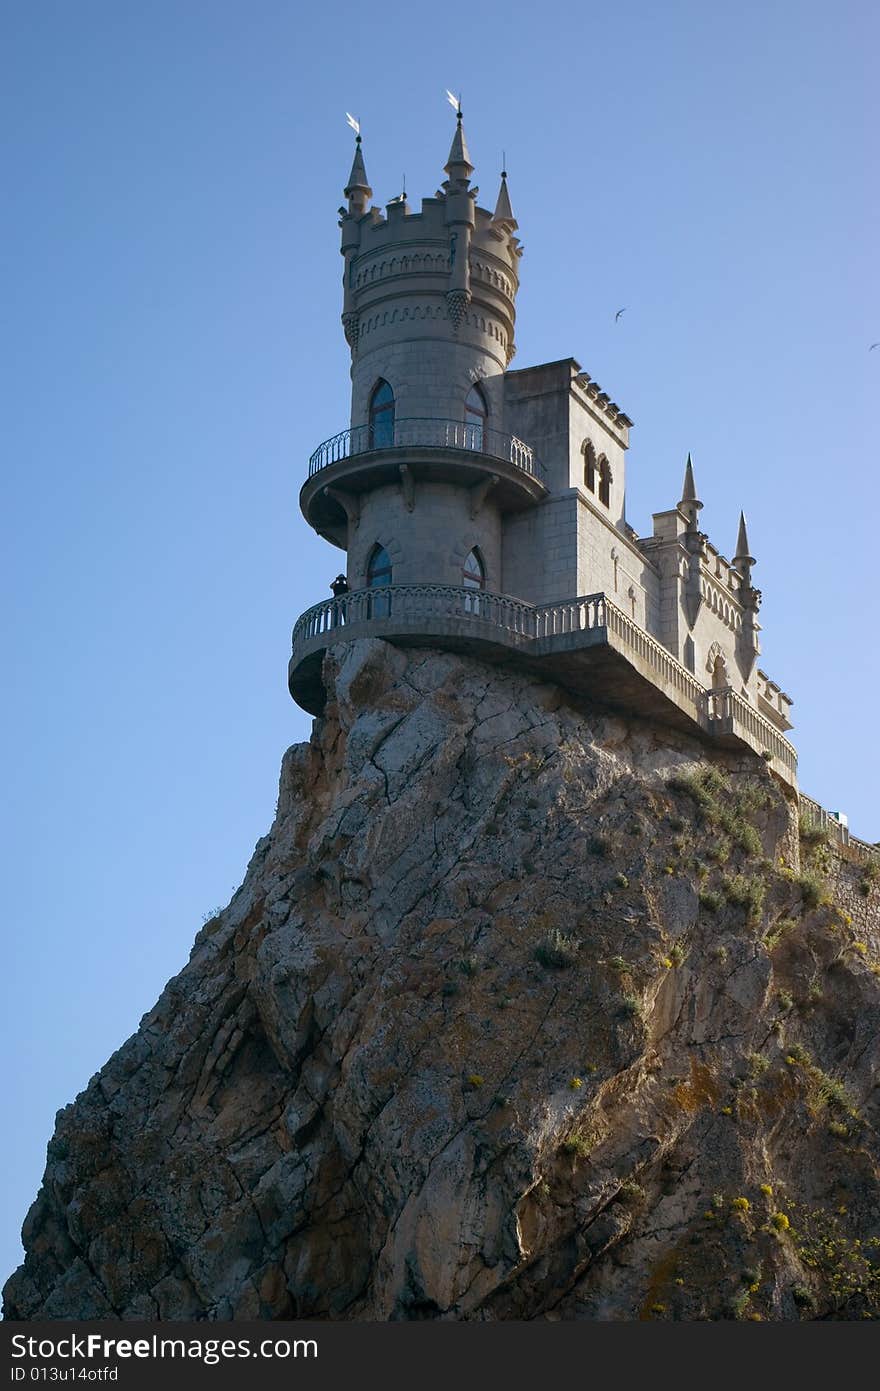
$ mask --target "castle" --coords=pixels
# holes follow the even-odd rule
[[[733,560],[727,560],[699,528],[700,501],[689,456],[678,504],[653,515],[653,535],[641,538],[625,519],[625,463],[632,421],[573,358],[511,370],[521,248],[504,171],[493,213],[479,206],[460,108],[442,187],[414,212],[402,194],[382,212],[372,205],[359,132],[340,219],[344,291],[342,321],[352,360],[351,424],[315,449],[299,503],[314,530],[347,553],[346,570],[329,598],[303,613],[294,629],[288,682],[295,701],[314,715],[323,711],[322,656],[333,642],[365,636],[471,652],[488,661],[514,663],[591,698],[700,733],[715,745],[751,748],[796,789],[797,754],[788,739],[790,697],[759,668],[759,606],[745,521],[741,515]]]

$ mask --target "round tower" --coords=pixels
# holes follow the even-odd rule
[[[351,424],[315,450],[300,500],[305,518],[320,534],[347,551],[347,581],[351,591],[389,584],[470,585],[476,575],[485,590],[501,589],[501,519],[506,512],[531,506],[547,494],[530,447],[505,430],[503,375],[514,353],[515,301],[521,252],[504,172],[494,213],[479,206],[460,110],[441,189],[413,212],[403,194],[381,211],[373,206],[359,133],[340,217],[341,249],[344,260],[342,324],[351,352]]]

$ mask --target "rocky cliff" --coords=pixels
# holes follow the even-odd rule
[[[877,1143],[880,899],[872,869],[838,860],[814,836],[799,844],[796,809],[757,757],[713,756],[686,736],[603,713],[532,680],[459,657],[365,642],[336,647],[327,660],[331,699],[310,743],[290,749],[283,762],[277,816],[230,905],[199,932],[191,957],[138,1029],[58,1120],[41,1191],[25,1222],[26,1262],[5,1287],[6,1317],[461,1319],[859,1318],[880,1312],[880,1198]]]

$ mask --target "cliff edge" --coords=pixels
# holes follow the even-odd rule
[[[797,808],[757,756],[712,754],[687,736],[571,702],[561,691],[466,658],[366,641],[334,647],[324,662],[331,696],[311,740],[285,755],[276,817],[230,905],[199,932],[190,960],[132,1036],[57,1120],[42,1187],[24,1225],[25,1262],[5,1287],[6,1318],[667,1319],[880,1317],[880,1183],[877,1072],[880,1013],[880,894],[872,866],[845,861],[813,834],[799,838]]]

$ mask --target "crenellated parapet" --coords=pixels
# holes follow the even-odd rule
[[[401,410],[410,415],[426,415],[432,406],[449,415],[449,400],[465,386],[503,374],[514,356],[515,307],[521,251],[504,173],[495,212],[480,206],[469,178],[473,172],[459,111],[442,187],[414,210],[403,194],[381,210],[373,206],[359,142],[346,194],[349,207],[340,209],[341,249],[345,261],[342,323],[351,351],[354,389],[352,425],[360,424],[371,382],[396,375],[395,391]],[[420,348],[428,351],[437,400],[430,401],[426,382],[410,369]],[[399,350],[408,347],[408,363]]]

